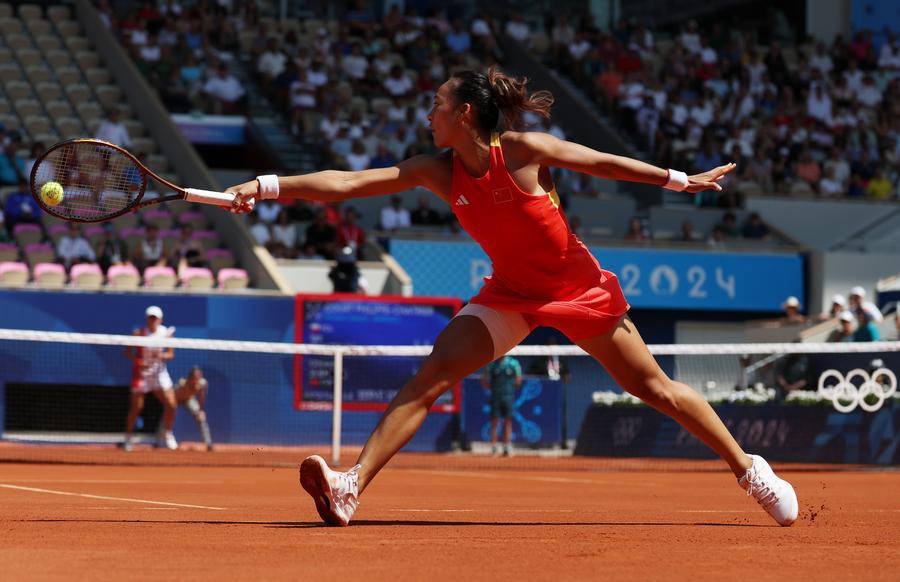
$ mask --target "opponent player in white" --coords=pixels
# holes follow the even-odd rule
[[[164,442],[167,449],[176,450],[178,446],[172,431],[176,406],[172,380],[168,372],[166,362],[174,359],[174,350],[170,348],[156,348],[127,346],[125,351],[128,358],[133,364],[130,407],[126,423],[126,430],[123,449],[130,452],[134,443],[132,435],[137,417],[143,409],[146,394],[152,392],[163,406]],[[168,328],[162,324],[163,312],[159,306],[151,306],[146,309],[146,326],[135,330],[133,336],[170,337],[174,332],[174,327]]]
[[[203,376],[203,370],[198,366],[193,366],[186,378],[180,378],[175,391],[175,398],[177,405],[186,407],[197,423],[208,452],[213,450],[211,435],[204,408],[208,389],[208,382]]]

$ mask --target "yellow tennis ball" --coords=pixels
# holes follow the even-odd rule
[[[58,182],[52,181],[44,184],[41,188],[40,192],[42,201],[49,206],[54,207],[61,203],[64,197],[64,191],[62,186]]]

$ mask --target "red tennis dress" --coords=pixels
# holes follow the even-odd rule
[[[462,226],[480,245],[492,260],[493,274],[485,279],[484,288],[469,302],[500,310],[514,311],[522,314],[531,327],[546,326],[558,328],[574,342],[605,333],[614,327],[629,308],[616,276],[604,270],[582,242],[570,231],[555,189],[548,194],[534,195],[523,191],[508,172],[500,143],[499,133],[491,137],[490,167],[485,175],[476,178],[467,173],[457,156],[453,156],[451,196],[453,211]]]

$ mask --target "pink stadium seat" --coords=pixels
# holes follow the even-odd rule
[[[54,244],[58,244],[59,239],[69,231],[69,227],[67,224],[59,223],[51,224],[48,228],[48,232],[51,239],[53,240]]]
[[[23,286],[28,282],[29,276],[28,266],[24,263],[12,261],[7,262],[0,262],[0,285],[5,286]]]
[[[66,275],[65,268],[61,265],[57,263],[39,263],[34,265],[33,271],[35,283],[41,287],[58,288],[64,286],[66,281]]]
[[[172,268],[165,266],[155,266],[151,267],[147,267],[144,272],[144,283],[146,287],[168,288],[170,289],[176,287],[177,278],[175,272]]]
[[[71,281],[73,286],[80,288],[91,289],[99,289],[103,284],[103,274],[98,264],[92,263],[80,263],[72,266],[70,270]]]
[[[179,238],[180,234],[180,230],[170,229],[162,229],[159,234],[160,238],[163,239],[165,246],[170,247]]]
[[[213,275],[210,269],[203,267],[184,268],[181,278],[181,282],[184,287],[191,288],[198,288],[209,289],[214,286],[214,280]]]
[[[173,223],[173,218],[171,213],[166,210],[156,210],[150,209],[142,212],[141,217],[144,223],[149,225],[151,224],[155,225],[161,229],[167,229],[171,227]]]
[[[16,224],[13,229],[13,237],[22,248],[26,247],[31,244],[40,242],[43,238],[43,232],[40,226],[36,224],[24,223]]]
[[[234,267],[235,263],[235,259],[233,253],[227,249],[209,249],[206,254],[207,261],[214,274],[216,274],[222,269]]]
[[[0,243],[0,262],[5,262],[10,261],[14,262],[18,260],[18,246],[13,243]]]
[[[194,211],[187,211],[179,214],[178,220],[180,224],[189,224],[196,230],[202,229],[206,226],[207,222],[204,215],[200,212]]]
[[[41,263],[49,263],[54,261],[56,257],[53,247],[49,244],[43,243],[32,243],[25,246],[25,256],[29,264],[34,265]]]
[[[108,282],[108,286],[119,289],[137,289],[140,283],[140,275],[135,267],[131,265],[114,265],[109,267],[107,274]]]
[[[249,282],[248,274],[244,269],[232,268],[222,268],[218,274],[218,287],[226,289],[242,289],[247,287]]]
[[[199,230],[194,233],[192,237],[193,240],[197,240],[205,250],[209,250],[218,246],[220,241],[218,234],[212,230]]]
[[[105,232],[104,227],[97,225],[87,226],[84,230],[84,236],[88,239],[90,243],[94,246],[98,245],[100,241],[103,237]]]

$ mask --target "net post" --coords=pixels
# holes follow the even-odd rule
[[[333,393],[332,435],[332,465],[336,466],[340,464],[342,407],[343,377],[343,350],[338,350],[334,352]]]

